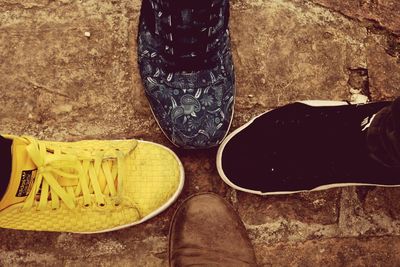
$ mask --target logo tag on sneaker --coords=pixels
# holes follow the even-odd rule
[[[362,122],[361,124],[362,130],[363,131],[364,131],[368,128],[369,128],[372,122],[372,121],[376,115],[375,113],[373,116],[365,118]]]
[[[36,174],[36,170],[24,170],[26,171],[22,171],[20,182],[16,195],[16,197],[24,197],[28,196],[32,188],[33,184],[35,180]]]

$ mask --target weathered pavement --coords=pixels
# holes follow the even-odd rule
[[[183,161],[186,171],[186,185],[178,202],[161,215],[144,224],[116,232],[94,235],[28,232],[0,229],[0,265],[84,265],[119,266],[167,266],[167,236],[170,219],[178,203],[194,192],[213,191],[228,199],[238,211],[245,223],[253,242],[260,266],[400,266],[400,188],[348,188],[276,197],[260,197],[234,191],[226,186],[218,176],[215,166],[215,150],[203,151],[185,151],[174,148],[162,134],[152,116],[143,92],[136,61],[136,37],[140,0],[0,0],[0,133],[30,134],[42,139],[63,140],[126,138],[140,138],[161,143],[174,149]],[[233,130],[253,116],[268,109],[297,100],[312,99],[343,100],[362,99],[363,94],[374,100],[389,100],[400,94],[400,2],[396,0],[231,0],[231,30],[237,79],[237,97]]]

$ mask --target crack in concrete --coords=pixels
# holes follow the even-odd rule
[[[262,225],[245,225],[254,244],[275,244],[281,242],[302,242],[315,239],[322,240],[333,238],[375,237],[392,236],[400,236],[400,220],[393,220],[387,216],[382,214],[376,215],[371,215],[369,220],[365,218],[352,214],[348,215],[342,217],[340,224],[334,224],[326,225],[310,223],[304,223],[300,221],[291,219],[290,220],[282,218],[273,222],[261,224]],[[378,229],[380,233],[376,233]]]
[[[333,13],[336,13],[348,19],[349,20],[353,21],[360,25],[360,27],[369,28],[375,28],[379,30],[382,30],[389,33],[393,34],[400,37],[400,33],[398,33],[394,32],[387,27],[383,26],[380,22],[374,19],[364,17],[362,20],[358,18],[348,15],[343,12],[339,10],[333,9],[330,7],[319,3],[313,2],[309,3],[313,5],[314,5]]]

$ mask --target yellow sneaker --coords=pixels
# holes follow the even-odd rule
[[[102,141],[97,140],[73,142],[60,142],[40,141],[31,137],[3,136],[13,141],[12,150],[12,172],[10,182],[3,198],[0,202],[0,227],[25,230],[95,233],[111,231],[142,223],[163,211],[175,201],[182,189],[184,181],[184,173],[182,165],[178,158],[172,151],[165,147],[154,143],[136,140]]]

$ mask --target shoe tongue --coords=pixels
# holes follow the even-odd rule
[[[10,181],[8,185],[7,190],[3,198],[0,203],[0,210],[10,206],[17,203],[23,202],[29,194],[31,190],[36,177],[36,165],[32,161],[29,156],[26,148],[29,143],[23,138],[15,137],[12,144],[12,169]]]

